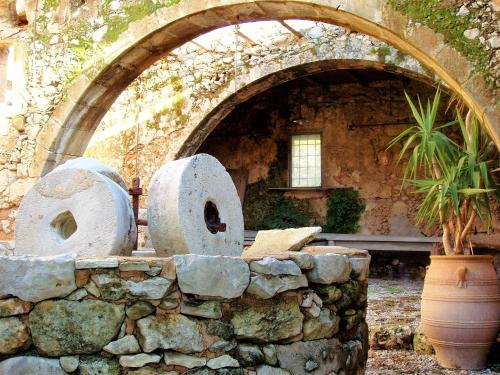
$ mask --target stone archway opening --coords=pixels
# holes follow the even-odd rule
[[[67,99],[57,107],[53,115],[39,136],[34,164],[31,171],[33,175],[46,173],[66,158],[81,155],[100,120],[119,94],[145,69],[167,52],[198,35],[224,25],[258,20],[303,18],[341,25],[372,36],[389,43],[403,52],[411,55],[429,67],[483,119],[494,140],[498,143],[497,117],[498,111],[492,104],[493,97],[481,84],[481,79],[473,75],[470,64],[455,51],[449,49],[439,36],[428,29],[416,27],[411,28],[403,17],[386,6],[385,2],[372,1],[360,3],[354,2],[325,5],[321,0],[286,1],[220,1],[209,3],[185,1],[179,5],[161,9],[135,23],[112,44],[104,49],[100,61],[77,78],[70,87]]]

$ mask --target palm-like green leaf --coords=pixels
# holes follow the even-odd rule
[[[491,147],[487,134],[473,115],[469,121],[464,120],[457,110],[457,120],[436,127],[436,117],[439,109],[440,91],[438,90],[432,102],[428,100],[424,108],[419,97],[416,105],[406,92],[405,94],[416,125],[404,130],[389,143],[389,148],[402,144],[398,162],[408,153],[409,157],[404,169],[403,185],[414,185],[416,193],[424,195],[418,210],[418,220],[431,226],[437,222],[446,223],[455,215],[460,215],[463,206],[472,211],[489,227],[491,220],[490,196],[500,196],[498,185],[493,178],[491,171],[499,167],[498,152]],[[457,143],[446,135],[442,130],[458,123],[462,141]]]

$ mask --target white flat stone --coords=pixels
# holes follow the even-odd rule
[[[0,256],[0,295],[12,295],[25,301],[38,302],[47,299],[60,297],[64,297],[76,290],[75,275],[75,256],[71,254],[66,255],[41,257],[23,256]]]
[[[308,281],[306,275],[301,275],[299,276],[282,276],[260,275],[252,277],[250,284],[246,291],[249,294],[255,295],[263,299],[268,299],[273,297],[277,294],[290,290],[296,289],[308,286]]]
[[[137,368],[143,367],[145,365],[151,363],[159,363],[161,359],[161,355],[152,354],[148,354],[140,353],[142,354],[130,355],[124,355],[120,356],[119,362],[122,367]]]
[[[128,260],[120,262],[119,267],[120,271],[143,271],[145,272],[150,271],[150,267],[148,262],[147,261],[133,260]]]
[[[119,261],[117,257],[107,257],[105,258],[80,258],[76,259],[75,264],[76,269],[86,269],[107,268],[118,268],[119,264]]]
[[[134,335],[127,335],[115,341],[113,341],[106,345],[103,349],[104,350],[112,354],[117,355],[132,354],[139,353],[141,350],[137,340]]]
[[[164,360],[166,365],[175,365],[185,367],[190,369],[205,366],[207,362],[206,358],[189,355],[184,354],[176,352],[164,352]]]
[[[233,368],[237,368],[240,367],[239,362],[234,358],[229,355],[225,355],[211,359],[207,362],[207,367],[211,368],[212,369],[219,369],[229,367]]]
[[[42,177],[25,195],[20,205],[16,219],[16,244],[15,255],[55,255],[73,252],[81,256],[130,255],[136,235],[136,228],[129,196],[123,189],[110,179],[99,173],[83,169],[62,169]]]
[[[0,374],[5,375],[29,375],[33,374],[54,375],[67,375],[65,371],[61,367],[58,359],[51,359],[40,357],[24,356],[10,358],[1,362],[0,363]]]
[[[215,158],[207,154],[199,154],[194,156],[169,162],[156,172],[152,179],[148,189],[148,227],[154,249],[161,256],[170,256],[176,254],[193,254],[239,256],[243,251],[244,236],[243,215],[240,201],[234,183],[222,164]],[[205,215],[206,204],[215,206],[221,223],[226,223],[226,231],[212,233],[207,226]],[[210,210],[208,214],[214,213],[215,218],[215,210]]]
[[[246,250],[244,256],[265,255],[279,254],[289,251],[297,251],[315,238],[315,235],[321,232],[321,227],[305,227],[303,228],[293,228],[282,230],[277,229],[273,230],[265,230],[257,232],[255,240],[251,247]]]
[[[250,262],[250,270],[259,273],[269,275],[292,275],[297,276],[301,275],[301,271],[299,267],[296,263],[291,260],[278,260],[270,257],[266,257],[261,260]]]
[[[249,268],[246,262],[239,258],[235,258],[219,256],[210,256],[190,254],[191,255],[179,255],[174,257],[176,267],[176,271],[179,287],[183,293],[207,297],[236,298],[241,296],[249,284],[250,278],[250,273]]]

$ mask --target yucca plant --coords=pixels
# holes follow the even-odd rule
[[[425,108],[418,97],[418,107],[405,92],[405,96],[417,124],[402,132],[389,143],[389,148],[399,144],[403,145],[399,155],[398,164],[406,154],[408,158],[404,171],[402,186],[414,186],[417,193],[423,194],[423,199],[417,211],[418,222],[426,224],[430,227],[438,222],[442,227],[444,251],[448,255],[469,254],[473,251],[470,239],[475,220],[479,219],[489,231],[491,220],[490,198],[499,198],[498,185],[493,178],[493,171],[498,168],[498,151],[473,113],[469,111],[464,120],[459,110],[456,111],[456,120],[443,125],[435,124],[440,101],[440,90],[438,89],[431,104],[428,99]],[[452,138],[445,133],[445,129],[457,123],[460,128],[460,137]]]

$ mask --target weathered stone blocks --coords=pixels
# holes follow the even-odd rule
[[[105,302],[88,300],[84,301],[67,301],[63,300],[55,301],[51,300],[38,303],[29,315],[31,332],[35,346],[40,353],[51,356],[57,356],[77,354],[88,354],[98,352],[115,337],[119,330],[125,314],[123,305],[118,305]]]
[[[144,351],[149,353],[157,349],[172,349],[186,354],[200,352],[206,349],[203,339],[203,328],[201,324],[194,320],[179,314],[170,314],[163,317],[152,316],[141,319],[137,321],[139,342]]]
[[[347,256],[339,254],[335,254],[330,254],[315,255],[313,258],[314,260],[314,268],[307,273],[307,276],[310,282],[322,284],[342,283],[348,281],[351,271],[351,265]]]
[[[213,257],[193,254],[182,256],[174,256],[179,287],[183,293],[192,294],[203,297],[237,298],[241,296],[249,284],[250,278],[250,274],[249,267],[243,259],[217,256]]]
[[[234,303],[233,308],[233,318],[230,320],[234,327],[235,336],[239,339],[244,339],[253,340],[257,342],[272,342],[291,338],[301,334],[304,317],[300,310],[298,302],[296,297],[292,296],[259,301],[251,299],[247,299]]]
[[[61,256],[35,257],[21,256],[8,257],[4,256],[0,257],[0,295],[13,295],[25,301],[39,302],[45,299],[60,297],[64,297],[76,289],[75,280],[75,264],[74,255],[63,255]]]
[[[61,367],[58,360],[31,356],[21,356],[10,358],[1,362],[0,363],[0,374],[11,375],[43,374],[46,375],[66,375],[66,372]]]
[[[81,270],[72,269],[73,277],[77,279],[79,288],[65,296],[34,303],[9,295],[0,296],[0,313],[12,316],[0,317],[0,354],[17,355],[33,346],[40,355],[56,357],[42,373],[78,372],[87,375],[180,375],[243,375],[247,373],[268,374],[326,374],[333,372],[355,375],[365,366],[368,338],[364,318],[366,303],[366,281],[359,281],[352,272],[348,281],[331,284],[308,283],[306,274],[311,271],[310,267],[303,272],[286,252],[277,258],[244,260],[238,258],[191,255],[177,256],[173,259],[120,258],[86,259]],[[253,280],[265,280],[272,285],[285,282],[286,288],[266,289],[270,298],[265,299],[254,294],[257,283],[249,283],[251,273]],[[319,254],[307,254],[312,260]]]

